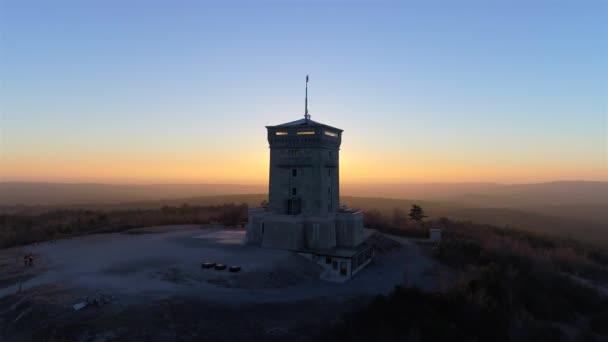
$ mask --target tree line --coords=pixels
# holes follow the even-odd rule
[[[58,209],[32,215],[15,213],[0,215],[0,248],[15,246],[93,233],[116,232],[140,227],[173,224],[206,224],[215,222],[228,226],[243,225],[247,219],[247,204],[230,204],[206,206],[195,206],[184,204],[180,206],[167,206],[155,209],[138,209],[113,211],[66,209]]]
[[[420,237],[418,238],[428,237],[428,228],[435,223],[423,221],[428,217],[421,206],[413,204],[408,212],[402,208],[394,208],[390,215],[376,209],[365,210],[364,223],[366,227],[375,229],[387,233],[392,233],[412,237]]]

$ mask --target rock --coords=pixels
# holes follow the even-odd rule
[[[81,302],[73,305],[74,310],[77,311],[81,310],[82,309],[88,305],[89,304],[85,301],[86,302]]]

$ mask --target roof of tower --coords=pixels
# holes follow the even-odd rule
[[[266,126],[267,128],[286,127],[323,127],[342,132],[344,130],[337,128],[308,119],[303,118],[298,120],[297,120],[278,125],[274,126]]]

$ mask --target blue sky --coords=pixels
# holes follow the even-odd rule
[[[267,146],[263,126],[294,120],[302,116],[304,76],[310,73],[310,109],[313,119],[344,129],[341,178],[351,182],[487,181],[520,182],[565,179],[608,179],[607,165],[608,61],[608,1],[98,1],[1,1],[0,6],[0,40],[1,180],[135,182],[264,182],[267,175]]]

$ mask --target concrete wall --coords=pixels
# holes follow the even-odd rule
[[[249,244],[261,245],[264,247],[290,249],[328,249],[336,247],[336,237],[335,222],[333,217],[306,217],[302,215],[288,215],[274,214],[259,208],[253,208],[249,210],[249,221],[247,227],[246,239]]]
[[[330,218],[318,218],[307,220],[304,226],[305,228],[305,232],[304,247],[311,249],[328,249],[336,247],[336,234],[334,221]]]
[[[351,271],[351,258],[345,257],[329,256],[311,253],[298,253],[302,256],[316,263],[322,267],[323,271],[320,275],[321,279],[334,282],[344,282],[350,279],[354,273]],[[344,266],[346,271],[345,273],[341,272],[341,267]]]
[[[319,216],[315,217],[300,215],[290,215],[274,214],[260,208],[251,208],[249,212],[249,220],[247,228],[247,242],[251,244],[262,245],[266,247],[292,249],[300,248],[315,249],[330,249],[336,247],[355,247],[362,243],[364,239],[363,212],[351,213],[339,213],[326,217]],[[289,240],[284,242],[278,241],[282,239]],[[282,224],[286,228],[281,231]],[[290,235],[295,233],[295,237]]]
[[[246,236],[246,241],[248,244],[261,245],[263,237],[263,228],[262,224],[265,216],[269,213],[261,208],[249,208],[248,213],[248,220]]]
[[[354,213],[340,213],[336,214],[336,219],[335,223],[336,229],[336,240],[337,246],[344,247],[353,247],[358,245],[363,242],[364,235],[363,212],[358,212]]]
[[[293,250],[300,250],[303,246],[303,225],[300,220],[294,220],[286,219],[273,215],[264,217],[264,229],[262,241],[262,247],[269,248]]]

